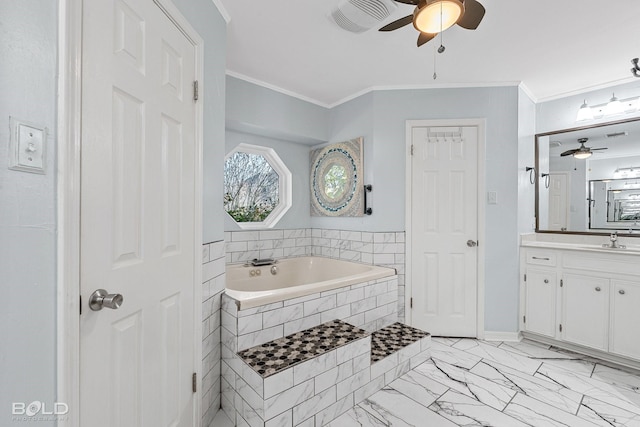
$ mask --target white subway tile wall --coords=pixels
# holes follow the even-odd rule
[[[203,349],[202,372],[202,391],[201,414],[203,426],[209,426],[221,406],[221,347],[220,343],[221,329],[221,319],[220,310],[222,293],[225,287],[225,245],[223,241],[219,241],[203,245],[202,254],[203,281],[202,286],[202,345]]]
[[[398,273],[398,284],[397,309],[399,321],[403,322],[405,317],[404,301],[405,297],[405,232],[365,232],[327,229],[305,228],[301,229],[259,231],[234,231],[225,233],[226,263],[233,263],[243,262],[256,258],[276,258],[315,255],[351,261],[385,266],[395,268]]]

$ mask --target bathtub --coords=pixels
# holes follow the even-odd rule
[[[395,269],[315,256],[280,259],[273,265],[257,267],[240,264],[231,264],[226,266],[226,294],[237,301],[238,310],[242,310],[285,300],[304,296],[396,275]],[[270,272],[275,265],[275,275]]]

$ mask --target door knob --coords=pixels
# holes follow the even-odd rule
[[[99,311],[103,308],[118,309],[122,305],[123,301],[123,296],[120,294],[109,294],[106,290],[102,289],[98,289],[90,296],[89,303],[91,310],[95,311]]]
[[[478,245],[477,241],[469,240],[467,242],[467,246],[470,247],[476,247]]]

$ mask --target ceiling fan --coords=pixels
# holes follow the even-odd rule
[[[568,150],[562,153],[561,152],[561,156],[567,156],[572,155],[578,159],[585,159],[589,157],[593,154],[593,151],[606,150],[606,147],[598,148],[585,147],[584,143],[585,144],[588,140],[588,138],[582,138],[578,139],[578,143],[580,143],[580,147],[577,149]]]
[[[397,2],[417,6],[412,14],[399,19],[379,29],[379,31],[392,31],[413,23],[414,28],[420,32],[417,43],[418,48],[435,37],[439,33],[456,24],[466,29],[474,30],[478,27],[484,16],[485,12],[485,7],[476,0],[393,0]]]

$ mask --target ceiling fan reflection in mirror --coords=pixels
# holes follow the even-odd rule
[[[604,147],[598,148],[585,147],[585,144],[588,140],[588,138],[581,138],[577,140],[580,145],[581,146],[577,149],[568,150],[560,154],[561,157],[572,155],[575,159],[586,159],[590,157],[593,153],[593,151],[607,150],[608,148]]]
[[[400,3],[416,6],[412,14],[399,19],[379,29],[380,32],[392,31],[413,23],[414,28],[420,32],[417,43],[418,48],[432,39],[438,34],[456,24],[465,29],[474,30],[478,27],[485,14],[485,7],[476,0],[393,0]]]

